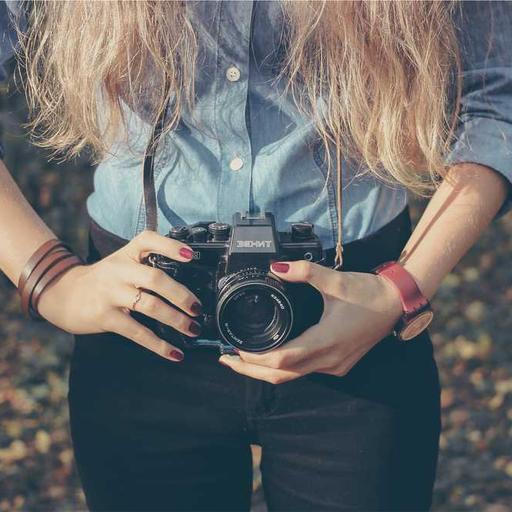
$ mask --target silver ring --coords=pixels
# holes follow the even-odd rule
[[[142,295],[142,291],[139,289],[137,290],[137,294],[133,302],[132,307],[131,309],[134,311],[138,302],[140,301]]]

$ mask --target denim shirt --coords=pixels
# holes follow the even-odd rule
[[[170,226],[208,220],[230,222],[234,211],[273,212],[279,230],[286,230],[291,222],[303,220],[313,222],[325,248],[335,246],[337,229],[335,172],[328,174],[325,153],[311,120],[299,112],[290,97],[282,94],[283,84],[276,81],[283,23],[282,7],[280,1],[222,1],[214,2],[188,1],[186,5],[198,39],[199,50],[196,74],[196,101],[193,112],[184,111],[181,121],[159,146],[155,166],[159,232],[166,233]],[[461,50],[464,81],[461,112],[456,139],[446,157],[447,163],[472,162],[488,166],[512,181],[512,2],[462,2],[455,15]],[[129,150],[121,136],[95,170],[94,191],[87,200],[88,213],[102,228],[129,240],[145,227],[142,185],[142,153],[152,129],[141,112],[134,112],[124,105],[128,121]],[[370,235],[395,217],[408,204],[405,187],[387,185],[348,161],[343,161],[343,226],[345,243]],[[12,57],[13,31],[8,13],[17,9],[17,2],[0,3],[0,65]],[[499,214],[506,212],[511,205],[508,199]],[[5,70],[0,67],[0,79],[6,79]]]

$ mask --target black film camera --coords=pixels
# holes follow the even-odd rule
[[[161,269],[174,279],[182,283],[199,298],[203,306],[203,317],[196,318],[202,326],[202,332],[198,339],[188,337],[161,323],[153,320],[151,326],[159,336],[183,348],[206,346],[219,348],[221,353],[232,353],[234,347],[244,351],[261,352],[275,348],[298,335],[319,320],[323,311],[323,300],[319,292],[309,284],[284,282],[270,271],[271,262],[305,260],[318,263],[322,261],[323,254],[320,240],[314,233],[312,224],[305,222],[292,224],[290,232],[276,232],[273,214],[268,213],[258,216],[236,213],[233,218],[233,225],[215,222],[203,222],[188,226],[173,227],[167,236],[187,243],[194,251],[194,259],[188,263],[181,263],[156,254],[148,255],[147,264]]]

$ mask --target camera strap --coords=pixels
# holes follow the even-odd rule
[[[156,151],[163,128],[167,111],[169,106],[170,96],[169,96],[153,128],[150,139],[145,151],[143,166],[143,189],[145,213],[145,228],[152,231],[157,231],[157,203],[154,173],[154,163]]]
[[[170,99],[169,97],[164,107],[160,113],[151,134],[150,140],[145,151],[143,167],[143,191],[144,197],[146,229],[154,231],[157,231],[157,204],[154,173],[154,165],[155,155],[160,136],[162,132]],[[333,268],[337,270],[341,269],[343,262],[343,244],[342,240],[343,234],[342,197],[342,157],[341,146],[338,133],[335,137],[336,157],[336,199],[337,221],[337,239],[335,253],[335,260]]]
[[[337,227],[337,239],[335,253],[334,270],[340,270],[343,264],[343,244],[342,240],[343,236],[343,226],[342,203],[342,194],[343,190],[342,185],[342,156],[341,147],[338,134],[337,133],[335,139],[336,151],[336,193]]]

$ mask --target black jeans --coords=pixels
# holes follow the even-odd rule
[[[122,337],[110,334],[77,336],[71,365],[69,397],[72,435],[77,464],[89,507],[93,510],[161,510],[242,511],[250,508],[252,471],[250,443],[262,446],[261,470],[265,497],[270,510],[308,511],[335,510],[427,510],[430,506],[437,457],[440,426],[439,381],[428,333],[406,344],[389,337],[382,340],[344,377],[313,373],[283,384],[275,385],[240,375],[217,363],[218,354],[204,349],[188,351],[182,363],[170,363]],[[386,233],[347,248],[347,270],[376,264],[399,254],[408,233],[402,226],[397,234]],[[104,244],[103,255],[116,248],[112,240],[98,240],[91,246],[91,259],[101,256],[96,246]]]

